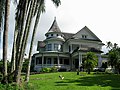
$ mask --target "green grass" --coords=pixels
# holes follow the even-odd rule
[[[112,75],[104,74],[92,74],[88,75],[88,74],[82,72],[80,75],[77,75],[76,72],[59,72],[57,73],[51,73],[43,74],[31,75],[30,77],[30,81],[28,89],[31,90],[120,90],[120,75],[116,75],[110,74]],[[63,75],[65,77],[62,81],[59,77],[59,75]]]

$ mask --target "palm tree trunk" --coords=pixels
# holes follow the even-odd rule
[[[3,40],[3,82],[6,83],[7,83],[7,54],[8,40],[8,27],[9,23],[8,25],[9,22],[8,17],[9,19],[9,14],[10,4],[10,0],[6,0],[5,7],[5,18],[4,27]]]
[[[28,37],[30,30],[31,23],[34,11],[35,11],[34,8],[35,10],[34,3],[35,5],[35,0],[32,0],[30,8],[28,15],[28,18],[27,19],[25,28],[23,38],[22,43],[21,47],[22,45],[20,52],[21,50],[19,57],[19,61],[17,69],[16,78],[16,83],[19,84],[20,82],[21,71],[22,67],[23,59],[25,51],[28,38]]]
[[[36,18],[34,27],[33,31],[32,38],[30,46],[29,56],[28,59],[29,61],[26,74],[25,81],[28,82],[29,82],[30,69],[31,63],[31,59],[32,57],[31,56],[33,47],[33,43],[35,38],[35,35],[37,30],[37,26],[39,22],[41,11],[41,5],[39,5],[39,7]]]
[[[22,39],[23,39],[23,33],[24,33],[24,23],[25,23],[25,19],[26,19],[27,7],[28,6],[28,0],[25,0],[23,1],[21,0],[19,1],[19,5],[18,5],[19,8],[19,5],[22,6],[20,7],[20,15],[17,16],[18,19],[16,20],[18,23],[17,24],[18,25],[16,30],[17,30],[17,32],[18,34],[16,35],[17,37],[16,37],[16,43],[15,43],[16,48],[15,49],[17,50],[15,52],[17,53],[15,55],[16,68],[17,68],[19,62],[19,59],[18,59],[20,54],[20,50],[22,46],[21,47]],[[22,7],[23,9],[21,9]],[[21,20],[19,21],[19,20]],[[24,8],[23,7],[24,7]],[[20,25],[19,25],[20,24]],[[18,30],[17,29],[18,29]],[[16,33],[15,34],[16,34]]]
[[[11,64],[11,72],[10,70],[11,74],[15,69],[15,67],[16,59],[15,61],[16,57],[16,42],[18,41],[16,41],[18,33],[17,27],[16,29],[15,27],[14,35],[14,39],[12,51]]]

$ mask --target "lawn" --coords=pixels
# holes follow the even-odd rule
[[[42,74],[31,75],[30,77],[29,90],[120,90],[120,75],[106,74],[92,74],[88,75],[88,74],[82,72],[80,75],[77,75],[76,72],[60,72],[56,73],[52,73]],[[59,75],[63,75],[64,77],[64,78],[62,81],[59,77]]]

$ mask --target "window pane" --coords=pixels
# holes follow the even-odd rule
[[[58,44],[54,44],[54,50],[57,51],[58,51]]]
[[[47,50],[50,51],[52,50],[52,44],[47,44]]]

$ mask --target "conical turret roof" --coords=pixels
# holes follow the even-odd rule
[[[59,28],[55,17],[54,20],[50,28],[47,33],[52,32],[61,32],[60,28]]]

